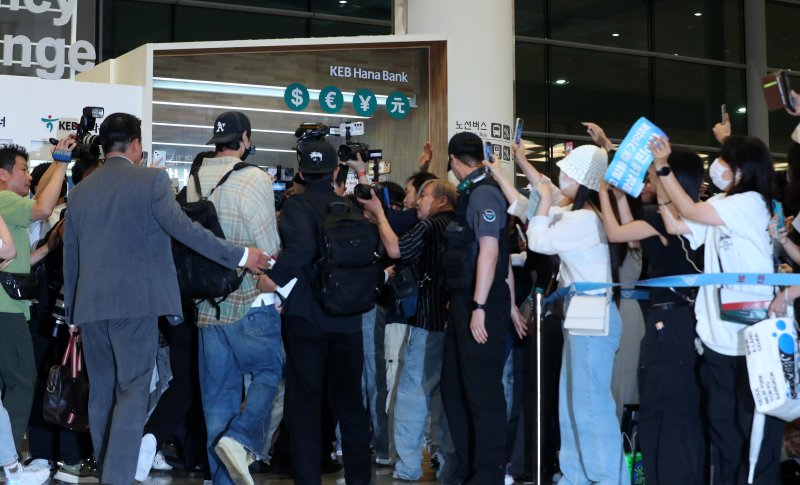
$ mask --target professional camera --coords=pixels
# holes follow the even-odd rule
[[[357,198],[364,199],[371,199],[371,194],[374,190],[373,186],[361,183],[358,183],[354,188],[353,193]]]
[[[104,108],[87,106],[83,108],[81,118],[76,131],[76,145],[72,152],[72,159],[91,158],[101,158],[101,152],[99,136],[93,133],[98,118],[103,118],[104,114]],[[54,138],[50,138],[50,144],[57,145],[58,141]]]
[[[298,148],[304,141],[319,140],[324,140],[326,136],[330,134],[330,128],[322,122],[307,122],[305,123],[301,123],[295,132],[295,136],[297,139],[297,144]]]
[[[340,145],[337,153],[340,161],[345,162],[349,160],[357,160],[357,154],[360,154],[362,161],[375,161],[383,158],[382,149],[370,149],[368,144],[360,142],[353,142],[351,137],[355,135],[364,135],[364,126],[362,122],[344,123],[340,126],[338,133],[331,132],[331,134],[340,134],[344,133],[345,139],[345,143]]]

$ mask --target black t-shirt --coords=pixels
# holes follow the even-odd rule
[[[660,214],[652,213],[645,216],[644,221],[649,224],[667,239],[667,246],[663,245],[660,238],[655,236],[642,240],[640,244],[649,264],[649,277],[653,278],[657,277],[698,273],[692,264],[696,259],[696,252],[692,250],[688,241],[679,236],[668,234]],[[661,303],[681,300],[681,298],[668,288],[653,288],[651,292],[651,304]],[[675,290],[685,295],[691,295],[692,291],[688,288],[675,288]]]

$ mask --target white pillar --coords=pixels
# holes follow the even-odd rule
[[[511,145],[513,141],[514,107],[514,33],[513,0],[406,0],[399,3],[407,7],[407,34],[443,33],[447,35],[448,110],[448,138],[459,131],[473,131],[485,140],[501,146],[499,159],[503,160],[503,165],[509,177],[513,180],[514,166],[511,154]]]

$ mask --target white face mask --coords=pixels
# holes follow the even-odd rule
[[[725,172],[730,173],[730,169],[723,165],[718,159],[713,162],[709,168],[709,175],[713,184],[720,190],[724,191],[731,185],[731,181],[724,179]]]
[[[559,188],[563,194],[573,187],[577,185],[577,182],[567,177],[563,173],[559,173]]]

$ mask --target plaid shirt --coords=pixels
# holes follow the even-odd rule
[[[225,183],[216,189],[209,198],[216,208],[220,224],[226,239],[232,243],[241,246],[257,247],[272,255],[277,255],[280,247],[274,208],[274,198],[271,178],[262,169],[246,168],[231,174]],[[244,277],[242,284],[239,289],[229,295],[225,301],[220,304],[220,319],[216,320],[216,311],[208,302],[202,301],[198,307],[198,326],[230,324],[236,322],[244,316],[260,293],[253,278],[248,275]],[[241,161],[235,157],[205,158],[198,172],[202,195],[207,196],[212,189],[235,164]],[[187,200],[191,202],[199,200],[192,177],[187,182]]]

